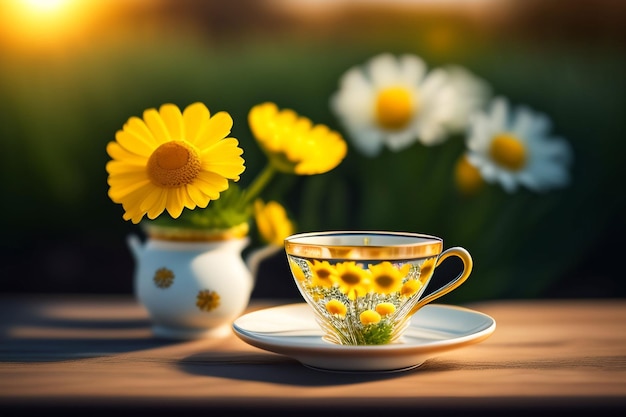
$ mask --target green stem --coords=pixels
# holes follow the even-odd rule
[[[250,185],[247,189],[244,195],[243,200],[245,205],[249,204],[252,200],[258,196],[263,189],[270,181],[273,177],[277,171],[272,164],[268,163],[264,169],[259,174]]]

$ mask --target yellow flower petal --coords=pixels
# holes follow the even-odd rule
[[[198,187],[191,184],[186,187],[188,195],[191,199],[198,207],[203,208],[207,206],[210,200],[210,196],[202,192],[199,187]]]
[[[172,104],[164,104],[159,108],[159,113],[169,133],[171,140],[181,141],[185,139],[184,132],[184,128],[182,115],[178,107]]]
[[[233,121],[231,117],[228,113],[222,111],[217,113],[206,122],[203,129],[199,133],[194,143],[197,146],[203,148],[209,147],[214,144],[227,137],[230,133],[233,125]]]
[[[128,132],[132,134],[140,140],[144,141],[152,146],[154,146],[158,143],[152,133],[143,120],[133,115],[124,125],[123,130]]]
[[[106,148],[107,154],[114,160],[109,162],[129,164],[130,165],[145,166],[147,159],[146,157],[142,156],[129,152],[118,144],[117,142],[109,142]]]
[[[167,190],[163,189],[158,189],[160,190],[154,192],[158,197],[152,206],[148,208],[144,211],[150,219],[155,219],[164,212],[167,204]]]
[[[222,140],[211,147],[209,151],[205,152],[202,156],[203,162],[202,168],[208,171],[213,172],[227,178],[231,179],[235,181],[239,181],[241,172],[245,172],[244,159],[239,156],[244,152],[238,146],[238,141],[233,138],[228,138]]]
[[[199,135],[203,128],[210,118],[210,113],[207,107],[203,103],[197,102],[186,107],[183,113],[183,118],[185,129],[186,139],[190,142],[195,144]]]
[[[167,192],[167,196],[166,209],[172,218],[178,218],[181,214],[184,207],[184,203],[178,197],[178,189],[168,189]]]
[[[153,148],[152,146],[138,137],[126,131],[118,131],[116,134],[116,139],[117,143],[127,151],[134,154],[147,158],[152,154]]]
[[[219,198],[219,193],[220,193],[228,188],[228,181],[223,177],[217,174],[210,172],[202,171],[196,179],[195,183],[202,187],[202,191],[213,199]]]
[[[140,210],[147,213],[153,212],[151,213],[154,214],[155,207],[157,208],[162,205],[159,203],[164,200],[166,191],[165,189],[157,188],[151,192],[146,194],[146,195],[142,200],[139,205]],[[161,213],[159,212],[157,215]]]
[[[112,201],[119,203],[124,202],[126,198],[139,189],[148,185],[151,184],[150,181],[144,178],[145,179],[134,181],[120,180],[118,186],[114,179],[109,179],[110,188],[108,194]]]
[[[294,226],[288,217],[285,208],[275,201],[271,201],[265,204],[259,199],[254,202],[254,210],[257,227],[262,238],[266,242],[278,246],[283,246],[285,238],[294,233]]]
[[[156,109],[149,109],[144,112],[143,117],[146,124],[149,129],[159,145],[168,142],[172,140],[170,136],[166,126],[164,122],[159,114]]]

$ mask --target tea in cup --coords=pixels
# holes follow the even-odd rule
[[[398,342],[413,316],[421,307],[459,287],[470,275],[473,263],[470,253],[462,247],[453,247],[443,251],[443,240],[438,237],[416,233],[381,231],[328,231],[296,234],[285,238],[285,249],[291,271],[297,286],[306,302],[312,307],[317,321],[324,332],[324,339],[332,343],[344,345],[380,345]],[[460,274],[443,286],[422,297],[437,266],[449,256],[457,256],[463,262],[463,269]]]

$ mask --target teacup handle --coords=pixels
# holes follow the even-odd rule
[[[435,265],[435,268],[439,266],[444,260],[451,256],[457,256],[463,263],[463,271],[455,278],[439,289],[431,293],[427,296],[420,300],[418,302],[412,309],[411,314],[417,312],[420,308],[438,298],[450,292],[460,286],[469,276],[473,267],[473,261],[471,256],[467,250],[461,247],[453,247],[446,250],[440,254]]]

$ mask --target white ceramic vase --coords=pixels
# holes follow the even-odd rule
[[[254,276],[242,258],[242,252],[250,240],[246,236],[207,241],[191,241],[157,238],[149,236],[143,243],[137,236],[131,235],[127,241],[136,261],[135,276],[135,294],[138,300],[147,310],[152,321],[153,334],[158,337],[180,339],[193,339],[211,337],[223,337],[231,334],[231,323],[242,314],[248,305],[254,284]]]

